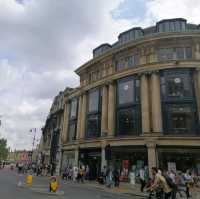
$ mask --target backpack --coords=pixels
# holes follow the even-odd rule
[[[177,186],[176,185],[172,180],[170,177],[166,176],[164,177],[169,187],[173,189]]]

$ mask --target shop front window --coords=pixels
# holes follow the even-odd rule
[[[180,132],[185,133],[190,132],[194,130],[193,128],[194,126],[193,121],[195,120],[194,113],[191,107],[186,105],[185,106],[179,105],[181,106],[177,106],[173,105],[175,106],[169,106],[169,125],[173,132],[178,133]]]
[[[92,115],[88,116],[87,121],[87,137],[90,138],[94,137],[98,137],[100,132],[100,119],[98,114],[96,115]]]
[[[76,138],[76,134],[77,120],[78,104],[78,100],[77,98],[73,98],[70,103],[70,109],[69,118],[68,133],[68,141],[71,142],[75,140]]]
[[[127,77],[129,78],[125,78],[118,80],[117,85],[117,134],[120,135],[138,135],[138,134],[140,130],[140,99],[139,94],[140,96],[139,89],[139,85],[140,87],[139,81],[140,80],[135,77]]]
[[[138,113],[136,112],[138,111],[133,108],[129,108],[131,109],[120,109],[118,112],[118,116],[117,114],[118,120],[118,127],[119,135],[127,135],[132,134],[137,135],[138,131],[138,123],[136,118]]]
[[[173,99],[175,98],[179,99],[188,98],[192,98],[194,94],[193,93],[193,85],[191,73],[188,71],[184,72],[184,69],[183,72],[175,71],[169,71],[165,73],[165,71],[163,76],[161,76],[161,90],[163,98],[169,98]]]
[[[101,119],[101,91],[98,87],[97,89],[93,89],[89,91],[88,96],[88,103],[87,120],[87,127],[86,136],[87,138],[98,137],[100,136],[100,132],[101,122],[100,117]]]
[[[69,128],[69,132],[68,141],[71,142],[75,140],[76,138],[76,123],[70,123]]]
[[[196,101],[194,93],[194,87],[192,79],[193,75],[192,71],[188,69],[181,69],[177,70],[166,70],[161,72],[161,94],[163,114],[163,122],[164,132],[168,134],[195,134],[198,126],[197,118]]]
[[[77,113],[77,107],[78,103],[76,98],[72,100],[71,103],[70,117],[70,119],[76,117]]]
[[[131,79],[130,80],[122,82],[118,84],[118,99],[119,105],[121,105],[129,103],[133,103],[134,101],[134,89],[133,91],[134,85],[134,81],[135,80]]]
[[[89,93],[89,101],[88,112],[94,112],[98,111],[99,107],[99,90],[94,90],[90,92]]]

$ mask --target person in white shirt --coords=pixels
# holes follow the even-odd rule
[[[139,170],[139,174],[141,186],[140,189],[142,193],[146,184],[145,181],[145,171],[143,167]]]

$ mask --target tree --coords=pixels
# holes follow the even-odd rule
[[[0,160],[6,160],[8,156],[8,151],[9,151],[7,147],[7,140],[3,138],[1,138],[0,141]]]

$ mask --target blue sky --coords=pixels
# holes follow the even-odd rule
[[[146,0],[126,0],[122,2],[121,2],[116,10],[115,9],[112,13],[113,18],[117,20],[118,19],[124,19],[129,20],[134,19],[143,20],[144,16],[144,12],[145,14],[147,9],[146,4]]]

